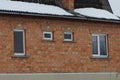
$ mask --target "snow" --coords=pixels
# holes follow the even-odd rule
[[[67,12],[63,9],[59,7],[50,5],[40,4],[36,3],[32,3],[24,2],[16,1],[2,0],[3,1],[0,0],[1,1],[0,4],[0,10],[7,10],[14,11],[29,12],[36,13],[47,14],[62,15],[67,15],[71,16],[73,15]]]
[[[120,0],[108,0],[112,9],[113,13],[116,15],[120,17]]]
[[[59,7],[51,5],[47,5],[43,4],[35,3],[24,2],[18,1],[2,0],[0,0],[1,1],[0,4],[0,10],[6,10],[13,11],[28,12],[32,13],[45,14],[59,15],[70,16],[74,16],[74,15],[70,13]],[[80,8],[73,10],[76,12],[82,15],[90,17],[99,18],[111,19],[120,20],[118,17],[119,16],[120,18],[120,11],[119,7],[120,9],[119,5],[120,1],[114,0],[109,0],[111,7],[114,13],[114,14],[111,13],[105,10],[93,8]]]
[[[9,0],[0,0],[1,1],[11,1]]]
[[[79,9],[75,9],[74,11],[80,14],[90,17],[100,18],[111,19],[115,19],[119,20],[119,18],[113,14],[105,10],[93,8],[77,8]]]

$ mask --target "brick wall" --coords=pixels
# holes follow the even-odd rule
[[[23,73],[52,72],[56,72],[60,73],[65,72],[120,72],[120,67],[119,69],[120,63],[120,53],[120,24],[112,23],[99,22],[79,20],[64,19],[54,18],[34,17],[25,16],[5,15],[0,15],[0,73]],[[92,54],[92,33],[101,33],[108,34],[108,53],[111,58],[105,59],[93,59],[91,58]],[[15,58],[11,56],[14,54],[13,30],[15,29],[25,29],[26,37],[26,47],[26,54],[30,56],[27,58]],[[47,30],[48,31],[53,31],[54,33],[54,41],[44,41],[42,38],[42,32]],[[69,31],[74,32],[74,42],[64,42],[63,40],[64,36],[63,35],[64,31]]]

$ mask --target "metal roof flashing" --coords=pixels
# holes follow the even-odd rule
[[[0,14],[8,14],[19,15],[32,16],[46,17],[50,17],[59,18],[74,19],[79,20],[85,20],[94,21],[105,22],[116,23],[120,23],[120,20],[110,19],[101,18],[89,17],[78,14],[72,11],[70,12],[71,11],[66,11],[68,12],[72,14],[73,14],[73,16],[65,15],[60,15],[46,14],[34,13],[26,12],[16,11],[4,10],[0,10]]]

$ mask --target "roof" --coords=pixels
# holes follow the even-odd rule
[[[75,9],[74,11],[80,14],[91,17],[99,18],[112,19],[120,20],[118,17],[111,13],[106,10],[99,9],[93,8],[78,8],[80,9]]]
[[[2,2],[1,0],[0,7],[0,13],[5,14],[13,14],[24,15],[39,16],[44,16],[55,17],[76,19],[94,20],[100,21],[115,22],[120,23],[120,18],[116,16],[118,15],[114,14],[113,14],[105,10],[93,8],[83,8],[75,9],[74,11],[70,12],[63,9],[57,6],[49,5],[34,3],[23,2],[17,1],[3,0]]]
[[[3,1],[0,3],[0,10],[4,10],[15,11],[25,12],[36,13],[46,14],[61,15],[71,15],[71,16],[73,15],[67,12],[61,8],[56,6],[49,5],[34,3],[23,2],[17,1],[5,1],[7,0]]]

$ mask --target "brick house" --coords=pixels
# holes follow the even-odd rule
[[[60,13],[53,12],[57,9],[52,7],[53,11],[49,13],[44,10],[41,11],[37,10],[31,11],[33,6],[37,3],[28,3],[29,0],[26,2],[20,2],[18,1],[3,1],[4,4],[0,3],[0,60],[0,80],[34,80],[32,79],[39,80],[75,80],[119,80],[120,78],[120,21],[117,16],[110,18],[101,18],[93,16],[88,16],[78,13],[80,12],[75,12],[74,8],[79,8],[92,7],[106,10],[108,12],[113,16],[114,14],[107,0],[96,0],[92,0],[96,2],[96,4],[92,4],[92,1],[88,4],[84,2],[78,2],[81,0],[62,0],[60,3],[56,1],[52,0],[57,8]],[[50,9],[50,5],[46,8]],[[25,5],[27,6],[22,6]]]

